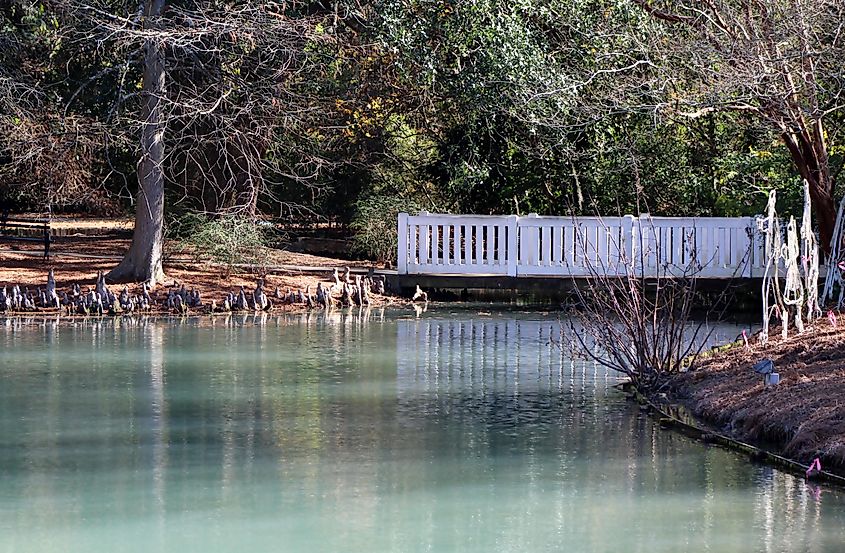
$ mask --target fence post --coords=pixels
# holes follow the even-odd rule
[[[619,247],[619,263],[623,266],[616,271],[620,275],[628,275],[630,270],[634,274],[636,267],[635,257],[636,253],[635,238],[635,227],[634,222],[636,218],[632,215],[626,215],[622,218],[621,229],[621,237],[622,243]]]
[[[429,247],[431,243],[430,228],[432,227],[428,224],[430,220],[428,217],[429,213],[426,211],[420,211],[419,216],[421,217],[420,224],[416,225],[414,230],[418,232],[417,242],[418,256],[418,265],[429,265],[431,261],[430,251]],[[417,266],[415,273],[419,270]],[[417,254],[416,250],[414,253]]]
[[[515,215],[511,215],[507,217],[507,226],[508,230],[507,239],[507,275],[514,277],[518,275],[518,263],[519,241],[518,232],[519,234],[519,224],[518,226],[519,217]]]
[[[748,247],[746,263],[744,268],[743,275],[746,278],[753,278],[757,254],[757,230],[756,219],[753,217],[747,217],[747,223],[746,232],[750,242]]]
[[[520,254],[524,262],[532,267],[536,267],[539,263],[539,228],[536,226],[523,226],[520,232]],[[538,218],[536,212],[526,215],[526,219],[534,219]]]
[[[398,274],[408,274],[408,269],[407,265],[408,263],[408,213],[399,213],[398,218],[398,237],[397,260],[397,270]]]
[[[658,276],[660,259],[658,250],[659,246],[659,238],[651,217],[650,213],[641,213],[637,221],[637,239],[639,250],[637,254],[641,265],[639,272],[639,276]]]

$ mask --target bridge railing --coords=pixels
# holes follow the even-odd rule
[[[627,267],[625,261],[631,259],[630,238],[632,218],[620,217],[542,217],[531,215],[517,220],[519,235],[519,258],[517,266],[517,274],[527,276],[561,275],[570,276],[588,276],[597,272],[610,275],[625,274]]]
[[[403,213],[399,215],[398,258],[398,269],[400,273],[488,274],[516,276],[516,262],[518,254],[518,216],[494,216],[423,214],[413,216]]]
[[[756,275],[757,269],[764,267],[764,257],[760,253],[754,217],[721,218],[713,217],[685,218],[640,216],[632,230],[633,241],[636,247],[634,255],[635,266],[646,275],[668,274],[678,276],[683,272],[706,278],[723,278],[740,277],[749,278]]]
[[[595,217],[488,216],[432,214],[424,213],[417,215],[400,214],[398,222],[398,273],[403,274],[477,274],[523,276],[558,276],[625,275],[629,271],[648,276],[668,275],[713,278],[750,277],[762,272],[764,260],[757,237],[754,218],[674,218],[649,216]]]

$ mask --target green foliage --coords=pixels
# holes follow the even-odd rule
[[[769,190],[776,189],[788,210],[802,209],[801,185],[784,147],[768,132],[743,128],[743,122],[727,114],[708,116],[694,121],[668,122],[655,126],[650,118],[632,115],[610,120],[594,129],[583,152],[592,159],[584,161],[592,170],[581,180],[584,192],[594,204],[589,207],[605,214],[620,211],[630,213],[645,212],[668,216],[744,216],[763,213]]]
[[[658,82],[653,60],[648,59],[642,40],[662,44],[671,37],[666,28],[633,3],[614,0],[488,0],[448,3],[433,0],[379,2],[377,31],[397,70],[397,78],[427,106],[426,118],[416,120],[417,131],[431,136],[437,152],[421,166],[411,163],[409,169],[427,176],[431,192],[426,196],[454,211],[478,213],[536,212],[545,214],[643,212],[665,215],[731,216],[758,213],[765,205],[765,191],[775,187],[783,198],[800,198],[800,182],[787,152],[772,129],[735,113],[718,113],[695,119],[671,119],[654,110],[668,92],[650,84]],[[695,89],[697,74],[679,65],[677,86]],[[833,153],[841,139],[831,134],[829,145]],[[842,124],[829,127],[840,136]],[[684,94],[684,89],[674,89],[668,94]],[[635,88],[621,83],[642,82]],[[833,156],[834,168],[843,161]]]
[[[304,41],[277,50],[295,71],[282,71],[265,56],[284,41],[278,37],[241,39],[221,57],[180,58],[178,48],[168,50],[168,92],[174,97],[190,85],[210,93],[181,117],[176,109],[167,132],[167,204],[227,213],[256,197],[254,209],[284,219],[315,215],[353,223],[359,253],[391,259],[394,245],[378,241],[393,234],[397,209],[484,213],[638,213],[729,216],[762,212],[769,188],[792,209],[801,209],[800,179],[779,137],[748,115],[710,114],[694,119],[670,118],[656,106],[705,91],[688,65],[679,65],[672,87],[658,87],[657,60],[643,58],[646,42],[662,45],[683,30],[659,24],[634,2],[617,0],[375,0],[368,2],[342,2],[331,8],[320,2],[283,3],[286,16],[314,29]],[[105,205],[92,188],[129,206],[136,182],[140,42],[93,48],[80,37],[94,36],[92,12],[79,20],[52,3],[13,0],[0,10],[0,81],[10,91],[0,101],[0,198],[16,207],[35,207],[46,198],[72,206]],[[832,174],[839,175],[845,159],[845,113],[833,109],[826,120]],[[170,232],[185,238],[214,236],[205,226],[236,226],[229,220],[198,217],[172,224]],[[826,90],[841,91],[841,73],[820,76]],[[100,3],[105,12],[131,13],[130,4],[123,1]],[[221,136],[223,147],[201,145],[193,137]],[[201,82],[198,62],[214,69]],[[192,8],[215,5],[193,0],[182,5]],[[630,83],[642,83],[632,104]],[[180,146],[172,139],[176,132],[189,138]],[[824,67],[841,62],[831,56]]]
[[[188,214],[173,221],[168,228],[168,234],[176,239],[182,251],[191,253],[197,262],[206,260],[223,266],[227,275],[238,265],[248,265],[259,269],[268,263],[268,249],[269,239],[267,227],[254,220],[239,216],[223,216],[215,218],[194,214]]]
[[[350,226],[353,231],[353,246],[356,252],[381,262],[396,260],[397,244],[396,226],[399,213],[404,212],[415,214],[421,210],[419,204],[413,200],[397,196],[387,196],[375,195],[364,197],[356,202],[356,211]]]

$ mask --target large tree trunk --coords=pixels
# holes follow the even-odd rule
[[[118,266],[108,273],[107,277],[110,282],[149,282],[151,286],[164,279],[162,260],[163,243],[164,195],[163,161],[164,157],[164,124],[161,102],[165,92],[164,54],[161,43],[154,37],[146,40],[145,46],[141,143],[141,158],[138,164],[138,177],[139,183],[133,239],[129,250]],[[144,14],[147,27],[156,27],[165,5],[165,0],[146,0]]]
[[[819,181],[808,180],[811,202],[815,212],[819,231],[819,245],[826,255],[830,254],[831,250],[831,243],[835,226],[837,210],[833,196],[833,181],[829,178]]]
[[[826,255],[831,252],[831,241],[834,229],[837,209],[834,199],[834,184],[830,169],[822,124],[819,120],[811,127],[805,127],[796,132],[783,133],[782,138],[788,149],[793,162],[802,178],[808,182],[812,207],[815,213],[819,231],[819,245]]]

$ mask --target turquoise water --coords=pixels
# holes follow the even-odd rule
[[[591,363],[569,360],[556,345],[558,319],[540,314],[459,312],[430,312],[417,316],[376,312],[275,317],[79,322],[0,320],[0,552],[276,552],[471,552],[840,552],[845,550],[845,496],[658,428],[616,390],[617,378]],[[734,338],[737,328],[724,328],[724,336]]]

